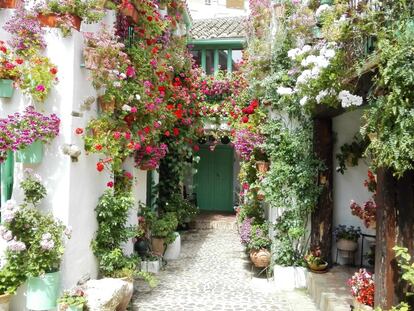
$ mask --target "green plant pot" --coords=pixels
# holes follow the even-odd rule
[[[4,79],[0,79],[0,97],[3,98],[10,98],[13,96],[14,90],[13,84],[13,80]]]
[[[41,277],[29,277],[27,282],[27,286],[26,299],[27,299],[26,306],[29,310],[48,310],[53,309],[57,307],[57,301],[59,297],[60,277],[60,272],[56,272],[54,273],[48,273]]]
[[[68,306],[66,309],[66,311],[82,311],[83,309],[83,305],[77,305],[75,306]]]
[[[16,162],[28,164],[38,164],[42,162],[43,156],[43,144],[41,141],[37,141],[32,144],[24,149],[16,152]]]

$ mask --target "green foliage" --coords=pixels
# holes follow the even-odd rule
[[[154,221],[151,226],[151,232],[153,237],[161,238],[165,238],[165,243],[169,244],[173,242],[174,241],[176,237],[174,233],[176,231],[178,224],[178,222],[176,214],[172,212],[168,212],[163,215],[159,218]]]
[[[269,227],[267,223],[262,224],[254,225],[251,228],[250,239],[249,244],[248,242],[247,248],[251,250],[268,249],[270,249],[271,244],[271,240],[269,237]]]
[[[174,194],[171,198],[166,204],[164,208],[166,212],[173,212],[176,214],[178,221],[179,224],[182,225],[191,221],[195,218],[198,213],[199,212],[197,207],[192,204],[192,203],[185,199],[179,194]]]
[[[368,150],[373,154],[374,162],[374,167],[387,167],[392,169],[397,177],[402,176],[406,171],[414,169],[414,138],[412,134],[414,130],[414,68],[412,65],[414,61],[414,47],[411,45],[414,37],[414,27],[407,27],[407,23],[401,22],[399,35],[386,36],[380,40],[378,46],[380,58],[380,76],[377,82],[377,87],[383,90],[384,95],[379,96],[371,100],[371,107],[364,115],[365,125],[361,133],[369,135],[372,139]]]
[[[30,173],[28,175],[20,184],[21,189],[23,189],[26,203],[30,203],[34,205],[37,205],[47,194],[46,188],[44,186],[41,182],[40,178]]]
[[[247,218],[254,218],[255,220],[254,222],[259,224],[264,222],[264,212],[262,208],[260,206],[258,202],[254,201],[250,201],[247,203],[242,205],[240,209],[240,211],[238,215],[238,222],[241,223]]]
[[[335,169],[343,175],[348,165],[353,167],[358,165],[359,159],[364,157],[365,152],[369,144],[368,138],[363,138],[360,134],[356,134],[353,139],[352,143],[346,143],[340,147],[340,153],[336,155],[339,166]]]
[[[261,183],[267,201],[271,207],[276,208],[282,211],[281,215],[276,221],[275,228],[275,263],[283,265],[295,265],[302,264],[306,248],[305,236],[307,232],[306,228],[309,214],[315,207],[321,190],[317,183],[318,172],[324,169],[324,165],[315,158],[312,149],[312,129],[310,121],[299,123],[291,127],[287,127],[279,120],[271,120],[261,128],[267,137],[264,147],[270,158],[271,166],[269,171]]]
[[[113,189],[108,189],[100,198],[96,209],[98,224],[98,230],[95,239],[92,243],[92,248],[99,261],[100,272],[106,276],[110,276],[125,268],[135,270],[139,261],[136,256],[128,256],[124,255],[121,249],[121,244],[131,238],[136,236],[137,232],[137,228],[133,227],[127,227],[126,224],[130,209],[134,208],[134,200],[130,192],[120,192],[114,193]]]
[[[356,227],[352,226],[339,225],[339,226],[335,228],[334,233],[336,240],[337,241],[341,239],[357,242],[361,234],[361,230],[359,227],[355,228]]]
[[[76,287],[68,291],[64,291],[62,295],[59,299],[58,301],[59,305],[59,310],[65,311],[68,307],[73,306],[83,307],[86,304],[87,300],[84,292],[80,287],[76,288]]]

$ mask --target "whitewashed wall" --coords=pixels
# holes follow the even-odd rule
[[[334,229],[338,224],[359,226],[364,233],[375,234],[375,230],[366,229],[362,221],[357,217],[352,215],[349,207],[351,200],[355,200],[357,203],[361,204],[371,198],[372,194],[363,186],[364,180],[367,179],[368,165],[367,160],[360,159],[358,167],[348,167],[344,174],[334,172],[334,222],[333,220]],[[333,130],[336,134],[336,141],[334,147],[334,168],[338,166],[338,162],[335,156],[340,152],[340,148],[343,144],[352,142],[355,134],[359,131],[361,123],[361,117],[363,110],[360,109],[355,111],[346,113],[333,119]],[[336,254],[336,246],[334,240],[333,247],[333,260],[335,260]],[[356,259],[356,264],[360,264],[360,247]],[[369,249],[366,242],[364,244],[364,253]],[[361,238],[359,242],[361,243]]]
[[[245,16],[249,15],[249,8],[248,1],[244,1],[244,9],[234,9],[226,7],[226,0],[210,0],[211,5],[206,5],[206,0],[191,0],[187,1],[190,11],[192,18],[196,20],[199,19],[215,18],[222,17]]]
[[[61,268],[62,276],[62,289],[72,287],[80,280],[88,277],[96,278],[98,272],[96,260],[90,248],[90,244],[97,228],[96,216],[94,210],[100,196],[105,190],[110,177],[107,172],[98,173],[95,166],[99,156],[93,155],[86,155],[83,149],[83,140],[73,131],[78,127],[84,128],[89,120],[97,115],[97,110],[95,105],[81,117],[73,117],[71,112],[80,110],[80,106],[87,97],[97,95],[88,79],[89,71],[80,67],[82,63],[83,35],[75,30],[71,37],[63,38],[59,30],[55,29],[49,29],[46,36],[48,46],[45,53],[58,68],[58,77],[60,81],[54,88],[44,104],[36,104],[37,109],[45,114],[56,113],[61,120],[60,135],[46,146],[42,164],[29,166],[42,177],[48,192],[48,196],[41,205],[42,210],[50,211],[67,225],[73,228],[72,239],[68,242]],[[22,95],[18,89],[11,99],[0,99],[0,118],[17,111],[23,111],[30,103],[30,99]],[[145,202],[146,190],[146,173],[133,168],[132,163],[128,165],[135,178],[134,195],[136,200]],[[15,179],[13,197],[18,202],[22,202],[22,194],[18,184],[22,179],[23,171],[27,166],[16,162],[15,169]],[[65,144],[76,144],[83,150],[78,162],[72,162],[69,156],[62,154],[61,147]],[[11,311],[25,311],[25,304],[24,289],[22,287],[12,301]],[[9,35],[2,28],[4,24],[13,13],[13,10],[0,10],[0,40],[8,41]],[[98,23],[94,25],[82,25],[82,31],[96,31],[100,28]],[[114,20],[114,14],[110,11],[104,21],[108,25],[112,25]],[[131,212],[130,223],[136,224],[136,210]],[[132,252],[132,241],[125,246],[128,252]]]

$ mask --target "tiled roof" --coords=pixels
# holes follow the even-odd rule
[[[246,17],[222,17],[220,18],[208,19],[194,20],[191,30],[191,35],[192,39],[213,39],[236,38],[244,38],[245,36],[247,22],[246,21]]]

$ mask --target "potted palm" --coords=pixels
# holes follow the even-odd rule
[[[84,292],[80,287],[76,287],[68,291],[65,291],[58,301],[59,305],[59,310],[62,311],[82,311],[87,300]]]
[[[335,229],[334,234],[337,242],[337,246],[338,250],[345,252],[344,257],[348,256],[349,257],[351,253],[355,252],[357,250],[358,246],[358,240],[361,234],[361,232],[360,227],[356,228],[353,226],[351,226],[340,225]]]
[[[270,263],[271,256],[270,249],[271,244],[271,240],[268,235],[268,223],[258,225],[254,225],[251,227],[250,240],[247,246],[250,251],[250,258],[253,263],[255,267],[262,268],[268,267]]]

